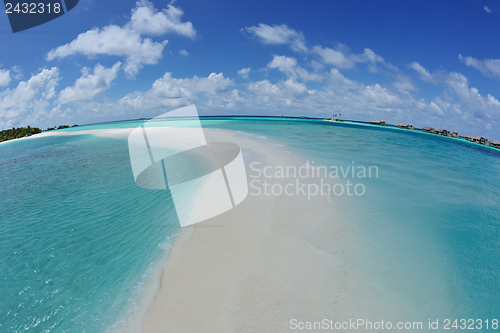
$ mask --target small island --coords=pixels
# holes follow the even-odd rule
[[[29,125],[26,127],[17,127],[19,128],[13,127],[13,128],[0,131],[0,142],[8,141],[9,140],[18,139],[36,134],[42,133],[44,131],[49,131],[58,129],[62,129],[72,127],[76,127],[79,125],[68,126],[70,125],[62,125],[55,127],[50,127],[44,130],[37,127],[32,127]]]

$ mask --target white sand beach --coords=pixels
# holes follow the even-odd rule
[[[248,197],[237,207],[221,215],[187,228],[173,245],[160,278],[159,289],[144,317],[141,326],[142,332],[284,332],[290,331],[290,319],[313,320],[351,318],[353,314],[365,315],[366,296],[357,282],[359,278],[349,259],[356,246],[347,227],[326,196],[314,196],[309,199],[303,196],[255,196],[251,188]],[[261,168],[268,165],[272,166],[303,165],[301,161],[281,147],[261,138],[227,131],[208,130],[210,141],[228,141],[236,143],[242,148],[249,178],[253,175],[249,165],[253,162],[261,162]],[[289,178],[281,182],[291,182]]]

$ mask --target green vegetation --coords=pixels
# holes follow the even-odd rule
[[[57,127],[50,127],[43,131],[49,131],[59,129],[71,128],[70,127],[69,125],[61,125]],[[70,126],[72,127],[76,127],[79,125],[72,125],[74,126]]]
[[[0,142],[24,137],[34,135],[32,134],[37,134],[42,132],[41,128],[34,127],[30,127],[29,125],[26,127],[22,127],[9,129],[0,131]],[[68,126],[70,125],[59,125],[61,126],[48,128],[43,131],[49,131],[57,129],[61,129],[73,127],[77,127],[79,125]]]
[[[14,128],[1,131],[0,132],[0,142],[1,142],[14,139],[32,135],[33,134],[41,133],[43,131],[42,130],[36,127],[33,128],[28,125],[27,127]]]
[[[326,118],[325,120],[333,121],[342,122],[345,120],[341,120],[340,118],[337,118],[337,116],[339,117],[342,115],[340,114],[333,114],[333,118]]]

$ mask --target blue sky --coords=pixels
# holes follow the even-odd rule
[[[344,119],[362,120],[383,119],[390,123],[412,123],[417,126],[444,127],[464,134],[478,134],[500,140],[500,3],[496,1],[312,1],[203,1],[199,0],[151,1],[80,0],[78,6],[62,17],[24,32],[12,34],[6,13],[0,14],[0,128],[30,125],[44,128],[53,125],[96,122],[154,116],[184,105],[196,103],[200,114],[237,114],[329,116],[340,113]]]

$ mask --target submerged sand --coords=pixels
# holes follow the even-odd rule
[[[340,321],[359,318],[383,318],[381,300],[374,296],[373,287],[363,284],[366,280],[358,261],[354,260],[359,244],[352,229],[343,217],[347,206],[337,198],[326,195],[305,196],[302,192],[294,195],[257,195],[255,188],[250,188],[246,199],[233,209],[206,221],[184,228],[182,233],[167,251],[167,256],[150,275],[140,295],[135,297],[134,308],[123,322],[117,324],[112,331],[132,332],[291,332],[291,319],[303,322],[329,320]],[[286,147],[275,143],[266,138],[247,133],[212,129],[203,129],[209,142],[234,142],[242,148],[249,182],[256,179],[284,186],[290,183],[296,184],[297,178],[256,178],[258,169],[293,166],[297,169],[306,165],[306,161],[288,151]],[[68,135],[92,135],[126,140],[132,129],[106,129],[53,132],[37,136]],[[301,184],[318,183],[318,179],[298,177]]]
[[[359,256],[361,244],[356,232],[346,218],[354,208],[341,198],[325,194],[308,197],[300,193],[293,195],[256,195],[256,190],[251,187],[248,197],[236,207],[216,217],[183,229],[182,233],[166,252],[167,256],[150,274],[141,291],[131,299],[131,309],[125,319],[111,329],[116,332],[296,332],[291,322],[321,322],[325,319],[340,322],[362,318],[372,320],[401,320],[413,311],[411,305],[377,284],[377,280],[368,277]],[[267,178],[256,178],[256,169],[263,171],[264,167],[293,166],[297,169],[306,165],[306,161],[291,153],[284,147],[265,138],[246,133],[226,130],[203,129],[209,141],[232,142],[241,146],[246,166],[248,181],[258,179],[262,182]],[[91,135],[126,140],[132,128],[122,129],[88,130],[46,132],[29,138],[59,135]],[[267,179],[271,184],[296,184],[297,178]],[[318,179],[298,177],[300,183],[318,183]],[[320,329],[306,331],[340,331]]]
[[[367,275],[360,249],[362,245],[357,232],[344,216],[351,216],[354,207],[341,197],[322,195],[308,197],[303,195],[255,195],[256,190],[249,188],[250,193],[245,200],[236,207],[216,217],[183,229],[182,233],[166,252],[168,256],[150,274],[140,293],[131,299],[134,310],[129,312],[126,319],[115,326],[112,331],[131,332],[296,332],[290,321],[320,322],[324,319],[342,322],[361,318],[376,321],[410,319],[417,309],[411,303],[378,282],[376,278]],[[242,148],[249,182],[257,178],[252,166],[260,170],[267,166],[294,166],[298,168],[305,165],[306,161],[291,153],[284,147],[265,138],[246,133],[225,130],[203,129],[209,141],[234,142]],[[133,128],[123,129],[62,131],[47,132],[27,138],[60,135],[93,135],[125,140]],[[274,179],[267,181],[284,185],[296,182],[296,178]],[[316,179],[299,179],[300,183],[318,183]],[[306,331],[345,331],[323,329]]]
[[[244,201],[235,208],[221,215],[187,228],[173,245],[160,278],[159,290],[144,316],[140,330],[147,332],[290,332],[290,320],[351,319],[353,314],[363,315],[366,295],[359,284],[359,274],[349,258],[356,250],[356,243],[339,209],[329,197],[319,195],[308,198],[302,195],[256,195],[256,190],[249,189],[250,193]],[[302,166],[306,162],[289,153],[285,148],[257,136],[225,131],[211,130],[206,132],[211,141],[227,141],[237,143],[242,149],[247,169],[248,181],[258,174],[249,167],[252,162],[259,162],[261,171],[265,166]],[[271,179],[273,183],[286,184],[296,179]],[[312,182],[310,178],[301,182]]]

